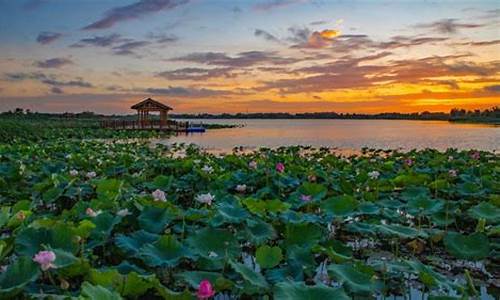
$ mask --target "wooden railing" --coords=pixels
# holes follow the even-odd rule
[[[145,130],[149,129],[156,130],[162,130],[183,131],[187,130],[188,126],[189,126],[188,122],[182,122],[170,120],[165,121],[157,120],[145,120],[141,121],[133,120],[101,120],[99,125],[103,128],[122,129],[135,129],[139,130],[143,129]]]

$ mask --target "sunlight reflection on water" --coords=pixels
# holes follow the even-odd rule
[[[205,133],[181,134],[159,142],[164,143],[194,143],[206,149],[230,150],[234,147],[243,146],[252,149],[262,147],[274,147],[298,145],[320,147],[336,147],[342,149],[359,149],[363,147],[382,149],[400,149],[404,150],[430,148],[444,150],[448,148],[469,149],[476,149],[494,151],[500,149],[500,127],[480,124],[457,124],[444,121],[381,120],[291,120],[232,119],[228,120],[188,120],[194,123],[241,124],[243,128],[236,128],[209,130]]]

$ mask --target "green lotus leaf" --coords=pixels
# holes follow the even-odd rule
[[[399,175],[393,179],[393,183],[397,186],[410,186],[414,185],[415,186],[422,185],[428,182],[431,180],[429,176],[425,174],[402,174],[400,175]]]
[[[175,267],[183,257],[191,256],[186,247],[183,246],[174,236],[170,235],[166,235],[160,237],[157,241],[152,244],[147,244],[142,247],[139,252],[138,255],[146,264],[152,267]]]
[[[285,241],[287,245],[299,245],[303,247],[311,247],[319,242],[323,235],[321,228],[316,225],[312,224],[288,224],[286,228],[285,237]]]
[[[35,281],[38,277],[40,273],[40,269],[39,265],[34,262],[31,257],[21,256],[14,263],[7,267],[7,271],[0,273],[0,298],[5,299],[13,298],[16,295],[22,291],[25,286],[31,282]]]
[[[111,201],[115,201],[119,196],[122,191],[124,183],[123,181],[115,179],[102,179],[96,182],[96,191],[99,199],[102,200]]]
[[[249,240],[256,245],[260,245],[266,241],[275,238],[277,234],[273,226],[258,219],[246,219],[245,233]]]
[[[357,209],[361,214],[370,215],[374,215],[378,213],[379,213],[380,209],[376,204],[369,202],[363,202],[359,204]]]
[[[328,271],[332,273],[336,280],[343,282],[350,291],[354,293],[366,294],[370,294],[374,292],[376,287],[375,281],[365,272],[356,268],[350,264],[335,264],[328,267]]]
[[[348,260],[352,259],[352,249],[340,241],[338,240],[329,240],[326,244],[325,246],[327,255],[335,262],[338,263],[342,263]]]
[[[120,291],[122,296],[131,297],[137,297],[142,295],[155,286],[154,282],[151,281],[156,277],[154,275],[146,276],[141,276],[135,272],[131,272],[127,274],[121,274],[115,269],[100,270],[92,269],[90,272],[89,279],[90,283],[107,288],[111,290]]]
[[[230,259],[229,263],[234,270],[243,277],[243,279],[253,286],[266,289],[268,288],[268,284],[266,280],[263,275],[254,271],[248,267],[240,263],[235,262],[231,260]]]
[[[376,233],[376,229],[377,229],[376,225],[371,224],[362,222],[355,222],[353,223],[347,224],[345,227],[347,231],[364,234],[371,235],[377,234]]]
[[[458,287],[445,276],[435,271],[429,266],[423,264],[417,260],[413,260],[405,262],[418,274],[420,280],[429,288],[434,288],[436,287],[450,291],[455,289]]]
[[[419,214],[426,214],[426,215],[435,213],[439,211],[443,208],[444,204],[445,203],[441,200],[437,199],[433,199],[426,197],[415,197],[417,198],[413,198],[408,201],[408,211],[412,214],[418,215]]]
[[[159,175],[155,177],[150,188],[153,190],[156,189],[164,190],[165,191],[169,190],[169,189],[172,184],[174,180],[174,177],[172,176]]]
[[[239,255],[239,246],[234,237],[233,234],[226,230],[207,227],[198,231],[187,238],[187,242],[193,252],[203,257],[212,259],[209,255],[214,253],[218,259],[226,258],[226,254],[230,257],[235,257]]]
[[[431,217],[432,222],[438,226],[442,226],[441,227],[452,224],[455,222],[455,216],[452,211],[448,211],[448,215],[446,212],[447,211],[440,211],[440,212],[432,214]]]
[[[76,263],[78,260],[72,253],[59,249],[50,249],[55,253],[56,257],[56,260],[55,258],[54,265],[58,268],[64,268],[72,265]]]
[[[282,250],[279,247],[275,246],[271,247],[267,245],[264,245],[256,249],[256,260],[259,265],[264,269],[268,268],[272,268],[276,266],[280,263],[283,258]]]
[[[61,249],[72,253],[76,253],[78,245],[77,246],[75,237],[67,227],[61,226],[57,226],[49,229],[42,228],[38,229],[30,228],[26,228],[19,233],[16,238],[16,251],[20,254],[32,257],[37,253],[47,247],[55,249]]]
[[[320,200],[325,197],[327,193],[327,189],[324,185],[316,183],[305,182],[300,186],[298,190],[300,194],[312,196],[314,200]]]
[[[129,256],[134,256],[139,253],[140,249],[143,245],[155,242],[160,236],[156,234],[153,234],[143,230],[139,230],[128,235],[118,234],[115,238],[115,243],[123,252]]]
[[[173,220],[175,216],[169,211],[165,208],[163,208],[152,206],[146,206],[143,210],[138,218],[139,224],[141,228],[147,231],[154,233],[160,233],[164,230],[165,226]]]
[[[419,236],[424,238],[428,236],[425,232],[417,230],[417,229],[401,225],[393,224],[389,224],[385,225],[377,225],[377,231],[385,235],[393,236],[397,236],[401,238],[414,238]]]
[[[484,219],[489,223],[493,224],[497,224],[500,223],[500,208],[488,202],[481,202],[481,203],[469,209],[468,212],[470,216],[476,219]]]
[[[447,251],[454,256],[461,259],[474,260],[478,260],[486,258],[490,252],[490,246],[488,238],[485,234],[481,233],[474,233],[469,235],[465,235],[455,232],[448,232],[444,239],[444,244]]]
[[[52,187],[43,193],[42,198],[45,203],[50,203],[54,202],[60,197],[63,195],[64,189],[59,187]]]
[[[241,223],[251,215],[237,202],[229,203],[224,202],[217,205],[217,217],[220,217],[224,222],[231,223]]]
[[[281,201],[277,199],[269,200],[260,200],[251,198],[247,198],[242,200],[242,202],[250,212],[261,216],[267,213],[277,213],[286,211],[291,205],[287,203]]]
[[[303,283],[293,282],[282,282],[275,285],[273,291],[275,300],[301,300],[324,299],[347,300],[352,298],[347,296],[344,290],[340,288],[333,288],[322,285],[308,286]]]
[[[358,203],[354,197],[349,195],[342,196],[332,197],[326,200],[321,204],[321,208],[335,216],[348,216],[353,214],[357,207]]]
[[[112,232],[115,226],[121,222],[122,217],[113,215],[108,212],[104,212],[91,219],[95,226],[90,233],[90,240],[87,245],[87,247],[92,248],[99,246],[108,241],[108,239]]]
[[[119,294],[115,292],[98,285],[94,286],[87,282],[83,282],[82,286],[80,299],[99,300],[121,300],[122,298]]]

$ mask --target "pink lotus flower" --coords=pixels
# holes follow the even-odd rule
[[[414,163],[415,162],[411,159],[409,158],[405,160],[405,164],[408,166],[412,166]]]
[[[153,192],[152,191],[152,195],[155,201],[159,201],[166,202],[166,197],[165,193],[161,190],[158,189]]]
[[[278,173],[283,173],[285,170],[285,165],[283,163],[279,162],[280,163],[277,163],[275,168]]]
[[[471,158],[475,160],[479,160],[481,155],[480,156],[480,152],[478,151],[473,151],[475,152],[471,153]]]
[[[311,195],[305,195],[303,193],[300,197],[300,200],[304,202],[308,202],[312,200],[312,199]]]
[[[211,284],[210,281],[206,280],[202,280],[200,284],[198,289],[197,294],[198,299],[208,299],[214,295],[215,293]]]
[[[55,253],[52,251],[40,251],[34,256],[33,260],[39,264],[40,264],[42,270],[45,271],[51,268],[56,268],[56,266],[52,263],[55,261],[56,257]]]
[[[308,176],[308,181],[311,182],[316,182],[317,178],[314,174],[312,174]]]
[[[86,213],[89,217],[93,217],[93,218],[98,216],[102,211],[97,211],[97,212],[93,210],[93,209],[89,207],[89,208],[86,209]]]

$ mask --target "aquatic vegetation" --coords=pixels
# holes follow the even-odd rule
[[[499,157],[495,153],[451,150],[442,153],[434,150],[412,151],[406,153],[365,149],[361,155],[342,157],[326,149],[291,147],[221,155],[205,153],[192,146],[153,146],[147,142],[102,142],[94,140],[71,140],[54,138],[39,142],[0,144],[0,266],[0,298],[57,295],[98,299],[142,298],[146,299],[226,299],[272,297],[276,299],[342,299],[407,294],[410,289],[418,289],[432,296],[478,296],[482,287],[498,297],[500,221]]]

